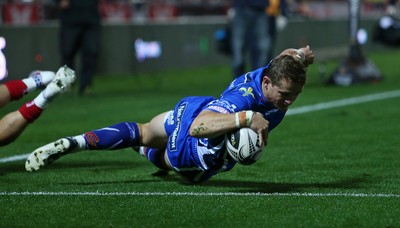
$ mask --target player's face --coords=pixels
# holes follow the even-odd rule
[[[289,80],[285,80],[280,83],[279,85],[275,85],[270,82],[268,78],[265,77],[264,81],[263,79],[264,94],[267,100],[273,104],[274,106],[283,111],[287,111],[288,107],[294,103],[294,102],[300,94],[302,92],[304,85],[303,83],[296,83]]]

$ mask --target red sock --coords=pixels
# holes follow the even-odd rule
[[[24,93],[25,95],[27,91],[27,87],[25,83],[21,80],[14,80],[4,83],[4,84],[7,88],[8,89],[10,94],[11,100],[17,100],[23,97]]]
[[[19,111],[24,118],[25,119],[29,122],[32,122],[38,118],[40,118],[39,117],[43,111],[44,110],[40,108],[32,101],[27,103],[26,103],[19,108]]]

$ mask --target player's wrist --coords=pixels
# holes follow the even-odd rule
[[[254,112],[250,110],[248,110],[246,111],[236,112],[235,115],[235,124],[236,128],[249,127],[251,127],[250,126],[252,122],[252,118],[254,114]]]
[[[239,112],[236,112],[235,115],[235,124],[236,128],[240,128],[240,121]]]
[[[254,112],[250,110],[246,110],[248,111],[245,111],[246,117],[246,126],[249,127],[250,127],[251,123],[252,123],[252,119],[254,114]]]
[[[296,55],[300,60],[300,61],[304,63],[305,61],[305,55],[304,51],[300,49],[296,49]]]

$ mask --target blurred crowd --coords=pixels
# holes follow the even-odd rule
[[[180,17],[193,16],[226,16],[231,8],[232,0],[100,0],[101,18],[106,22],[140,22],[154,20],[173,20]],[[5,24],[28,24],[44,22],[58,19],[59,15],[55,0],[0,0],[1,14],[0,12],[1,19],[0,23]],[[342,18],[348,16],[348,0],[287,0],[289,16],[294,17],[319,19],[330,18]],[[380,16],[385,13],[389,12],[394,13],[398,12],[398,5],[397,1],[389,0],[360,0],[362,16]]]

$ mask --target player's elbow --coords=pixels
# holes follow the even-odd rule
[[[196,121],[194,122],[193,122],[190,128],[190,131],[189,132],[190,136],[195,137],[201,137],[205,134],[206,128],[204,123],[197,123]]]

